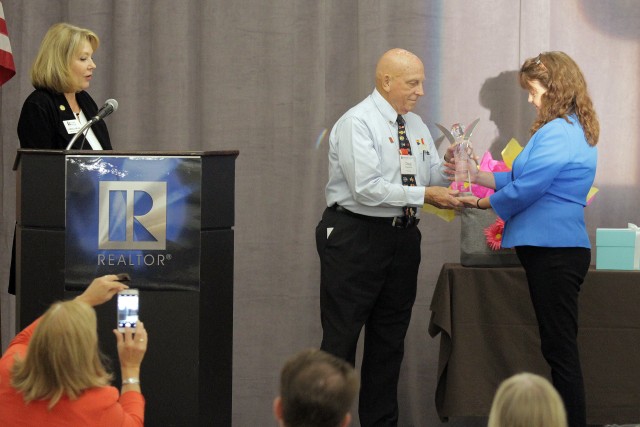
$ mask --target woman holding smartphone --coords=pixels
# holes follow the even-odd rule
[[[148,345],[148,336],[142,321],[138,321],[135,330],[126,327],[124,334],[114,329],[123,381],[120,392],[114,387],[109,385],[112,377],[106,370],[102,362],[98,345],[96,313],[93,307],[109,301],[116,293],[129,287],[117,281],[116,275],[107,275],[94,280],[82,294],[70,301],[54,303],[43,315],[15,337],[0,361],[0,425],[7,426],[17,425],[38,427],[52,425],[97,426],[113,426],[134,427],[143,426],[145,401],[140,388],[140,368]]]

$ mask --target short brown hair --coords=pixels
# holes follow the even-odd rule
[[[353,367],[345,361],[318,349],[310,349],[298,353],[287,361],[282,370],[281,379],[280,396],[282,400],[283,420],[288,427],[337,427],[349,411],[359,390],[359,381],[358,376]]]
[[[36,400],[48,400],[50,410],[65,395],[72,399],[79,397],[85,389],[108,385],[112,377],[104,368],[98,346],[96,313],[93,308],[84,302],[72,301],[54,303],[41,318],[31,338],[25,358],[17,358],[11,369],[11,385],[23,394],[25,402]]]
[[[84,41],[89,42],[95,52],[99,46],[99,38],[93,31],[64,23],[58,23],[49,28],[42,41],[37,55],[31,69],[31,80],[34,87],[38,89],[45,89],[60,93],[72,91],[72,79],[70,71],[70,65],[73,58]]]
[[[573,59],[563,52],[557,51],[539,53],[537,57],[526,59],[519,72],[520,85],[525,89],[530,90],[532,81],[538,81],[547,91],[542,96],[542,104],[539,110],[538,116],[531,129],[532,134],[547,123],[557,118],[562,118],[569,122],[569,115],[576,114],[579,121],[582,126],[587,142],[593,147],[598,143],[600,129],[598,118],[587,90],[587,85],[584,77],[580,69]]]

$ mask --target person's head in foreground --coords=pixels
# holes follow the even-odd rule
[[[280,395],[274,400],[274,414],[280,425],[286,427],[343,427],[348,425],[351,421],[350,409],[359,390],[359,379],[357,373],[350,364],[345,361],[318,349],[309,349],[296,354],[285,363],[281,373]]]
[[[25,359],[17,359],[13,367],[12,385],[24,394],[25,401],[44,399],[50,401],[50,407],[54,406],[64,394],[73,399],[77,398],[83,391],[92,387],[108,386],[112,377],[104,368],[98,346],[96,314],[92,306],[79,301],[72,300],[53,304],[43,316],[33,335]]]
[[[509,378],[502,382],[495,394],[489,417],[488,427],[567,427],[567,417],[561,397],[548,380],[540,376],[529,373],[520,373]]]

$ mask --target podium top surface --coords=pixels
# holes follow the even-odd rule
[[[206,151],[143,151],[99,150],[59,150],[37,149],[25,149],[19,148],[17,152],[16,158],[13,166],[13,170],[17,170],[22,155],[63,156],[71,155],[76,156],[80,155],[95,156],[147,156],[170,157],[199,156],[197,157],[230,156],[236,157],[240,154],[238,150]]]

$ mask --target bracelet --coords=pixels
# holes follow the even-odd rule
[[[485,210],[483,209],[485,208],[481,208],[479,204],[479,201],[482,199],[478,198],[476,204],[477,209]]]
[[[140,382],[139,378],[130,377],[130,378],[125,379],[122,381],[122,385],[139,384],[140,384]]]

